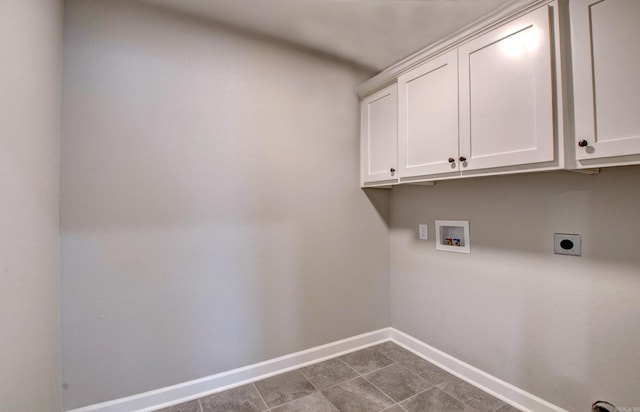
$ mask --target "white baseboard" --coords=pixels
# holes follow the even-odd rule
[[[391,328],[386,328],[359,335],[251,365],[216,374],[210,376],[131,396],[75,409],[67,412],[147,412],[177,404],[259,380],[281,373],[341,355],[389,340],[391,335]]]
[[[409,335],[395,329],[391,327],[391,340],[399,345],[452,374],[513,406],[524,411],[547,412],[567,412],[567,411],[519,388],[506,382],[424,343]]]
[[[135,395],[72,410],[67,412],[147,412],[195,399],[299,368],[386,341],[390,340],[458,377],[523,411],[550,412],[567,412],[565,410],[455,358],[416,339],[393,328],[385,328],[379,330],[319,346],[266,361],[179,384]]]

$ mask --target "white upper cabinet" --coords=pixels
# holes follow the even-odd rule
[[[460,131],[460,158],[462,171],[504,167],[554,161],[556,142],[554,123],[553,62],[551,11],[550,7],[541,7],[513,21],[476,38],[459,47]]]
[[[523,0],[520,8],[510,8],[480,24],[406,58],[358,87],[362,102],[362,186],[379,186],[400,183],[412,183],[461,177],[562,169],[575,166],[571,106],[567,101],[571,87],[568,48],[568,7],[566,1]],[[575,29],[574,42],[582,37],[587,51],[584,62],[573,61],[584,73],[583,94],[588,92],[591,103],[579,96],[587,106],[582,116],[596,113],[597,118],[582,123],[604,130],[588,149],[597,153],[605,152],[598,146],[606,138],[612,146],[614,138],[624,135],[628,143],[631,133],[640,161],[640,118],[631,99],[640,95],[640,46],[638,32],[634,27],[635,21],[640,21],[640,0],[574,0],[573,7],[584,11],[584,27]],[[607,107],[594,106],[591,88],[591,43],[596,48],[595,67],[595,94]],[[366,90],[376,90],[394,81],[393,85],[369,95]],[[594,26],[604,39],[590,37]],[[602,13],[587,12],[588,5]],[[599,124],[603,115],[607,121]],[[606,80],[599,85],[600,76]],[[601,63],[607,70],[598,69]],[[593,26],[594,15],[598,24]]]
[[[572,31],[572,40],[576,145],[578,167],[589,167],[636,163],[640,160],[640,0],[572,0],[570,4]]]
[[[388,184],[397,182],[397,85],[393,84],[361,100],[361,186],[379,183]]]
[[[441,56],[421,65],[398,78],[398,151],[399,178],[432,175],[458,173],[458,92],[457,87],[458,77],[457,50],[452,50]]]

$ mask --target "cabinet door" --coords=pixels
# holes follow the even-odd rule
[[[555,149],[553,102],[553,75],[551,39],[551,10],[546,6],[535,10],[503,26],[462,45],[459,49],[460,125],[460,156],[468,160],[461,164],[462,171],[536,163],[555,160]]]
[[[640,39],[640,0],[572,0],[571,5],[573,61],[574,74],[575,121],[577,160],[582,160],[627,155],[640,154]],[[580,140],[585,140],[585,147],[577,147]]]
[[[361,117],[362,121],[361,144],[362,184],[396,180],[397,156],[397,85],[395,84],[364,98],[361,103]]]
[[[398,78],[399,107],[399,138],[398,142],[399,156],[399,178],[457,172],[458,142],[458,102],[457,79],[457,51],[453,50],[410,71]]]

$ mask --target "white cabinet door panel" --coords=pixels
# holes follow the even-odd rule
[[[458,101],[457,78],[457,51],[453,50],[443,55],[427,62],[399,77],[398,81],[399,107],[399,139],[398,143],[399,157],[399,178],[457,172],[458,138]],[[455,162],[448,162],[451,157]]]
[[[571,4],[573,47],[575,113],[576,141],[585,140],[589,145],[577,149],[576,158],[580,160],[636,154],[640,152],[640,0],[575,0]]]
[[[471,170],[554,161],[555,135],[553,109],[553,68],[552,64],[550,10],[545,6],[534,11],[459,47],[460,71],[459,79],[460,95],[460,156],[467,158],[467,163],[462,165],[462,170]]]
[[[362,176],[362,183],[370,183],[391,180],[396,178],[397,158],[397,85],[394,84],[366,98],[361,102],[362,135],[361,142]]]

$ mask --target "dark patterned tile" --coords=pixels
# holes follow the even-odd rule
[[[342,360],[354,369],[359,373],[364,374],[380,369],[393,363],[393,361],[378,351],[373,347],[371,347],[345,355],[340,358]]]
[[[514,407],[510,405],[506,404],[502,407],[500,408],[495,412],[521,412],[521,410]]]
[[[373,347],[377,350],[386,356],[397,362],[399,362],[409,357],[415,357],[417,356],[396,344],[390,341],[388,341],[381,344]]]
[[[396,405],[393,406],[387,409],[385,409],[381,412],[406,412],[403,408],[396,404]]]
[[[386,396],[363,378],[360,377],[330,388],[323,391],[323,393],[337,408],[340,412],[375,412],[380,411],[393,405],[393,402]]]
[[[432,388],[401,403],[401,406],[409,412],[454,412],[459,411],[466,412],[470,412],[473,410],[448,394],[436,388]]]
[[[481,412],[518,412],[515,408],[446,372],[433,364],[392,342],[385,343],[290,372],[278,375],[261,381],[160,410],[155,412],[261,412],[269,409],[273,412],[427,412],[448,411]],[[357,373],[366,374],[364,378]]]
[[[194,400],[184,403],[183,403],[158,410],[156,412],[201,412],[200,405],[198,400]]]
[[[321,390],[339,383],[349,380],[358,376],[356,372],[341,360],[336,358],[302,368],[300,370],[312,383],[315,387]]]
[[[425,360],[420,359],[420,360],[413,363],[401,363],[405,366],[419,375],[426,380],[435,385],[448,380],[455,379],[459,379],[435,365]]]
[[[255,412],[268,410],[266,406],[253,384],[250,384],[208,396],[200,399],[203,412]]]
[[[402,401],[432,386],[434,386],[405,367],[397,363],[390,366],[371,373],[365,376],[372,384],[397,402]]]
[[[328,399],[322,394],[317,392],[315,393],[295,400],[291,402],[271,410],[273,412],[336,412],[338,411]]]
[[[303,374],[296,370],[278,375],[256,382],[255,385],[269,407],[272,408],[305,396],[317,391]]]
[[[419,375],[431,383],[435,385],[452,378],[455,379],[455,377],[437,366],[395,344],[395,343],[388,341],[376,347],[377,350],[396,362],[401,364]]]
[[[503,406],[503,402],[470,384],[455,377],[452,377],[452,379],[448,379],[439,384],[437,387],[458,399],[467,405],[481,412],[491,412]]]

